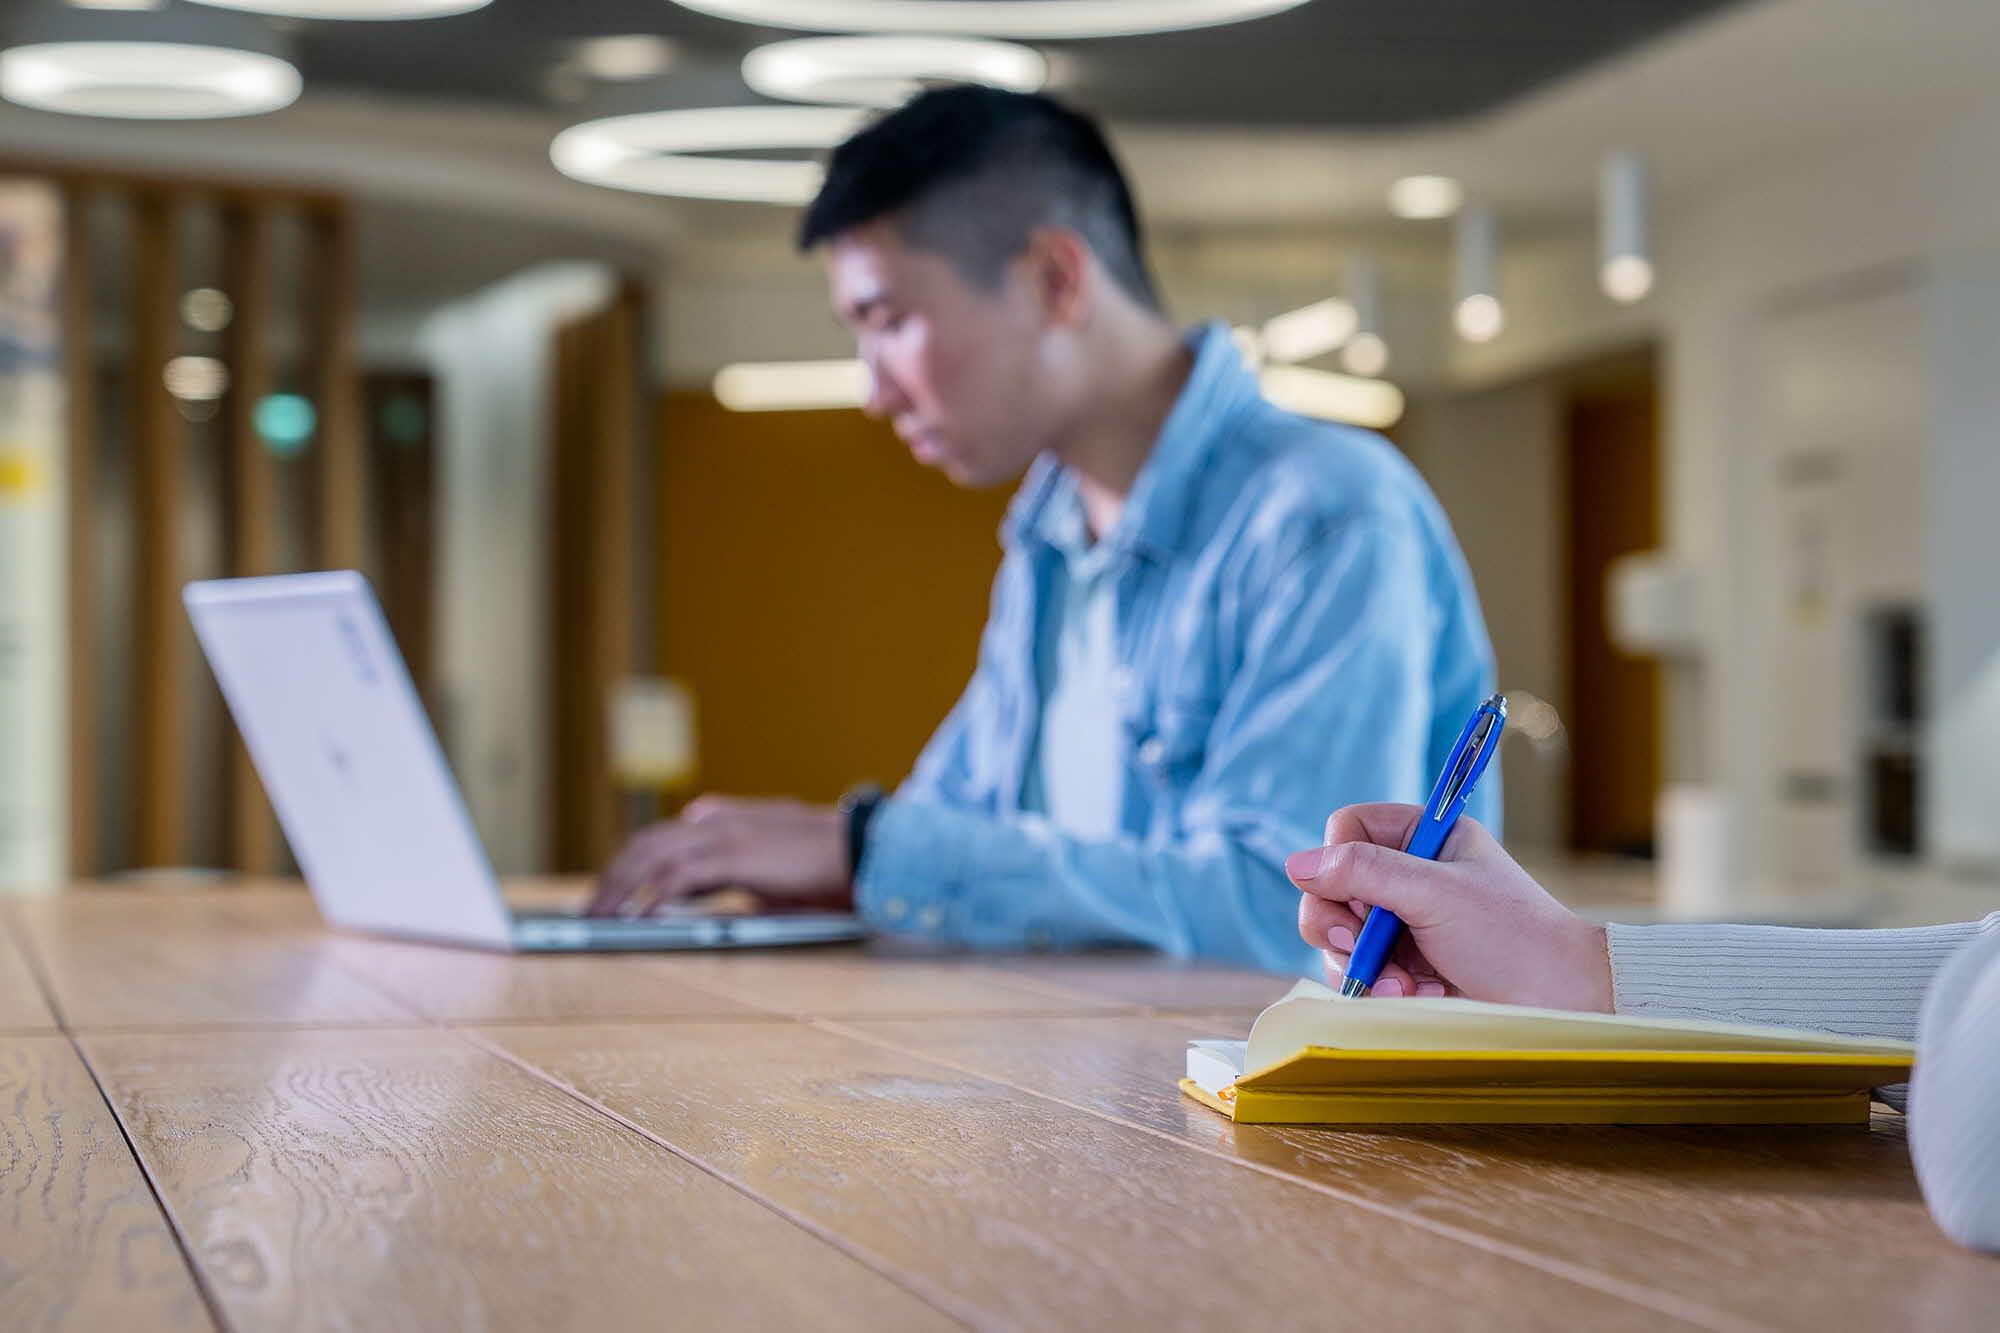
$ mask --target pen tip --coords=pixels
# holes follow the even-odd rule
[[[1508,703],[1504,693],[1496,692],[1485,701],[1484,707],[1490,707],[1496,711],[1504,718],[1507,714]]]

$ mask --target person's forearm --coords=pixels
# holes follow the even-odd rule
[[[1616,1012],[1788,1026],[1851,1035],[1914,1040],[1926,991],[1948,960],[1983,928],[1977,922],[1894,930],[1811,929],[1713,924],[1606,927]],[[1877,1089],[1878,1097],[1900,1110],[1906,1106],[1907,1084]]]
[[[1924,993],[1947,960],[1980,930],[1979,922],[1899,930],[1851,930],[1729,925],[1609,925],[1607,935],[1617,1012],[1781,1025],[1854,1035],[1914,1040]]]
[[[1199,831],[1172,848],[1146,847],[1131,839],[1100,841],[1074,838],[1036,817],[993,818],[899,798],[885,803],[871,825],[865,857],[856,878],[857,908],[872,926],[990,949],[1077,948],[1114,943],[1139,944],[1181,956],[1202,956],[1300,976],[1311,970],[1316,955],[1296,934],[1296,892],[1282,874],[1282,857],[1292,835],[1266,827],[1247,827],[1237,836]]]

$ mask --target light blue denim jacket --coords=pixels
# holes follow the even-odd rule
[[[1318,957],[1297,936],[1297,893],[1282,873],[1287,854],[1319,843],[1327,814],[1345,804],[1375,800],[1420,801],[1467,717],[1494,685],[1494,658],[1467,568],[1440,507],[1412,466],[1378,435],[1290,416],[1267,403],[1225,328],[1211,325],[1192,335],[1197,360],[1113,531],[1104,537],[1114,559],[1126,779],[1121,834],[1113,840],[1078,840],[1020,806],[1039,721],[1038,636],[1055,631],[1045,611],[1061,557],[1050,539],[1056,500],[1075,480],[1049,457],[1030,470],[1001,530],[1005,549],[973,679],[901,788],[874,816],[856,878],[857,909],[873,928],[992,949],[1076,948],[1117,942],[1296,974],[1318,972]],[[1497,828],[1497,765],[1468,813]]]

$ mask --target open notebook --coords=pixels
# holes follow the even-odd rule
[[[1183,1092],[1241,1123],[1741,1123],[1786,1124],[1867,1123],[1871,1088],[1906,1080],[1915,1055],[1910,1043],[1835,1036],[1782,1028],[1565,1012],[1451,999],[1344,1000],[1325,986],[1305,980],[1257,1018],[1248,1041],[1196,1041],[1189,1046]]]

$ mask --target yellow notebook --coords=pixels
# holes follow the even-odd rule
[[[1201,1041],[1189,1045],[1184,1093],[1239,1122],[1330,1124],[1543,1123],[1866,1124],[1871,1088],[1907,1080],[1915,1055],[1910,1043],[1835,1036],[1783,1028],[1564,1012],[1452,999],[1344,1000],[1325,987],[1306,980],[1258,1017],[1247,1042]]]

